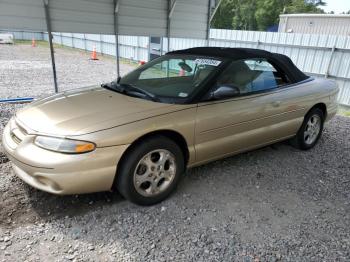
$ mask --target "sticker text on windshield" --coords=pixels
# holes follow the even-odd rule
[[[205,65],[216,66],[220,65],[221,61],[212,59],[205,59],[197,58],[195,61],[196,64],[201,65]]]

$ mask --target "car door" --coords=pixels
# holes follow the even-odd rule
[[[198,163],[205,162],[238,152],[248,150],[292,136],[296,131],[299,125],[298,104],[290,104],[289,100],[293,101],[284,87],[290,84],[288,78],[283,72],[279,71],[270,63],[264,59],[246,59],[248,60],[233,61],[218,78],[215,89],[219,86],[226,85],[231,85],[240,90],[240,95],[221,100],[216,100],[199,103],[196,118],[196,128],[195,132],[196,142],[196,159]]]

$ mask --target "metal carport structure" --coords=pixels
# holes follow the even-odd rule
[[[92,0],[0,0],[0,24],[1,28],[28,30],[47,31],[49,35],[49,41],[55,88],[55,92],[58,92],[54,53],[52,41],[52,32],[103,34],[115,35],[116,39],[116,50],[117,72],[119,77],[120,71],[119,66],[118,35],[153,36],[166,37],[170,40],[171,37],[183,37],[209,39],[210,22],[217,9],[221,1],[213,0],[100,0],[96,1]]]

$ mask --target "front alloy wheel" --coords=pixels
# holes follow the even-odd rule
[[[159,202],[167,198],[176,187],[185,168],[185,163],[183,153],[180,147],[172,140],[164,136],[156,135],[145,139],[131,147],[123,158],[118,168],[116,180],[116,186],[119,192],[127,199],[134,203],[141,205],[151,205]]]
[[[153,151],[146,154],[139,162],[134,172],[134,185],[138,193],[146,197],[154,196],[163,192],[170,186],[173,181],[175,177],[176,171],[176,163],[175,156],[169,151],[165,149],[158,149]]]

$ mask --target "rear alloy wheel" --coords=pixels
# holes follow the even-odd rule
[[[313,108],[305,117],[303,123],[299,130],[297,134],[292,140],[292,144],[296,147],[300,149],[306,150],[310,149],[315,146],[322,134],[324,122],[324,116],[323,111],[318,108]]]
[[[310,145],[312,145],[317,139],[319,135],[321,128],[321,119],[319,115],[317,114],[315,114],[310,117],[306,125],[304,132],[304,140],[305,144]]]
[[[183,154],[179,146],[173,141],[163,136],[154,136],[148,138],[133,146],[123,159],[118,171],[116,185],[120,193],[127,199],[134,203],[141,205],[151,205],[159,202],[163,200],[175,189],[184,170],[184,159]]]

